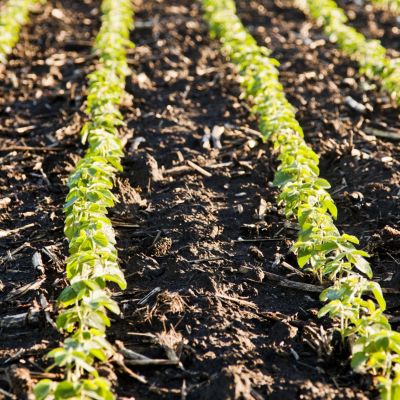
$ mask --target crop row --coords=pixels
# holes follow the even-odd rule
[[[43,0],[10,0],[1,8],[0,19],[0,63],[5,63],[7,60],[7,56],[11,53],[13,48],[18,41],[22,26],[28,22],[29,18],[29,13],[32,7],[36,4],[46,2]]]
[[[133,8],[130,0],[102,0],[102,24],[95,43],[95,49],[99,56],[99,62],[96,70],[90,74],[86,113],[89,119],[81,131],[83,142],[88,142],[88,150],[68,180],[69,192],[64,209],[66,217],[65,222],[65,234],[69,241],[69,257],[67,261],[67,275],[70,285],[61,292],[57,303],[61,310],[57,319],[57,327],[69,335],[62,347],[52,350],[49,355],[54,361],[51,368],[58,367],[65,371],[65,379],[59,383],[48,379],[40,381],[35,388],[36,399],[113,399],[110,384],[105,378],[99,376],[93,364],[97,361],[106,361],[113,355],[114,349],[106,339],[106,328],[111,324],[107,312],[119,314],[119,307],[111,297],[111,292],[107,287],[107,282],[114,282],[123,290],[127,285],[118,264],[115,236],[110,220],[107,216],[108,209],[114,205],[115,198],[111,191],[116,172],[122,170],[120,160],[123,155],[122,144],[118,136],[118,129],[123,123],[123,118],[118,108],[125,95],[125,79],[129,71],[126,60],[126,49],[132,45],[129,39],[130,30],[133,25]]]
[[[295,2],[305,13],[309,15],[322,25],[325,32],[333,42],[337,42],[338,47],[345,53],[359,63],[360,73],[364,74],[370,79],[375,79],[380,81],[384,91],[388,93],[400,104],[400,60],[388,58],[386,50],[381,44],[379,40],[367,40],[365,36],[352,27],[347,24],[348,19],[343,10],[337,6],[334,0],[295,0]]]
[[[319,312],[320,316],[328,314],[339,323],[337,328],[344,338],[352,337],[352,366],[358,371],[376,375],[382,399],[400,399],[400,334],[392,330],[387,319],[383,314],[386,306],[379,284],[371,280],[372,272],[365,252],[356,249],[357,238],[340,232],[333,222],[337,215],[337,209],[327,190],[330,186],[326,180],[319,177],[318,156],[304,141],[302,129],[296,119],[294,109],[287,100],[279,80],[278,61],[269,57],[271,50],[259,46],[251,35],[246,31],[236,13],[234,0],[203,0],[205,18],[209,23],[212,36],[220,38],[224,52],[236,66],[241,77],[241,84],[245,97],[252,103],[252,113],[258,117],[260,130],[266,139],[270,139],[279,153],[280,164],[275,177],[275,184],[282,190],[278,200],[284,204],[287,217],[296,218],[300,228],[297,240],[292,249],[295,253],[300,267],[304,267],[320,279],[332,281],[332,285],[321,293],[321,300],[327,302]]]
[[[395,12],[400,12],[400,0],[371,0],[373,4],[374,4],[380,8]]]

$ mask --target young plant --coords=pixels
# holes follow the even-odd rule
[[[365,75],[370,79],[375,79],[381,82],[382,90],[388,93],[400,104],[400,59],[392,59],[387,56],[386,50],[381,44],[379,40],[368,40],[360,33],[355,29],[347,24],[348,20],[343,10],[337,6],[334,0],[295,0],[295,3],[306,13],[316,20],[323,28],[325,32],[333,42],[336,42],[339,48],[358,63],[360,67],[360,73]]]
[[[7,60],[7,56],[11,53],[13,48],[19,39],[21,29],[29,20],[29,12],[34,5],[38,3],[44,3],[44,0],[8,0],[8,2],[3,5],[0,10],[0,63],[6,64]]]
[[[279,153],[280,164],[275,176],[275,184],[282,190],[278,200],[285,205],[286,216],[296,218],[300,228],[299,235],[292,249],[296,254],[299,266],[308,270],[322,281],[331,280],[332,286],[321,292],[321,300],[326,303],[320,311],[319,316],[328,314],[338,323],[337,328],[345,338],[352,337],[352,349],[351,362],[354,369],[360,372],[369,372],[375,376],[383,400],[400,399],[400,333],[393,331],[383,313],[386,306],[380,285],[372,280],[372,270],[366,258],[368,254],[356,248],[358,241],[357,237],[340,233],[334,222],[337,216],[337,209],[327,190],[330,186],[326,180],[319,177],[318,156],[305,142],[302,129],[296,119],[294,109],[286,99],[282,85],[279,81],[278,62],[270,57],[270,50],[259,46],[251,35],[246,31],[237,15],[234,0],[203,0],[205,18],[209,23],[212,36],[220,39],[224,52],[236,66],[240,75],[243,93],[252,105],[252,113],[258,117],[260,130],[266,139],[270,139]]]
[[[111,191],[116,173],[122,170],[120,162],[123,152],[123,146],[118,136],[118,128],[123,125],[123,118],[118,108],[125,95],[125,79],[129,71],[126,59],[126,50],[133,45],[129,40],[130,30],[133,26],[133,10],[131,0],[102,0],[102,24],[95,43],[95,49],[100,59],[96,70],[90,74],[86,113],[89,118],[81,132],[83,142],[88,142],[88,150],[68,180],[69,191],[64,208],[65,216],[65,234],[69,241],[69,256],[66,267],[66,275],[70,285],[63,290],[58,299],[58,305],[61,310],[57,319],[57,327],[63,332],[69,335],[62,346],[51,351],[48,356],[54,360],[50,369],[57,367],[65,371],[65,379],[59,383],[48,379],[40,381],[35,388],[36,399],[114,399],[110,383],[104,378],[100,377],[94,363],[108,360],[114,354],[114,349],[106,339],[106,329],[110,324],[108,312],[119,314],[119,308],[106,284],[112,282],[118,285],[120,289],[125,289],[126,283],[122,272],[119,267],[114,230],[107,215],[108,209],[114,205],[115,197]]]

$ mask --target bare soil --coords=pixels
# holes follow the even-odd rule
[[[116,182],[117,205],[110,213],[116,229],[122,266],[128,279],[128,290],[114,293],[124,313],[114,321],[108,337],[114,343],[154,359],[169,360],[169,365],[132,366],[127,360],[127,367],[147,380],[144,385],[114,364],[104,366],[101,373],[114,380],[119,399],[280,399],[376,399],[371,379],[351,372],[347,347],[329,333],[330,321],[317,319],[319,284],[297,270],[295,258],[288,250],[296,237],[297,224],[286,221],[276,201],[277,191],[272,185],[277,156],[269,145],[261,142],[256,132],[257,124],[242,100],[236,72],[220,53],[218,42],[210,41],[198,3],[188,0],[136,0],[136,29],[131,36],[137,47],[128,54],[133,73],[126,84],[133,101],[124,105],[126,150],[123,173]],[[34,13],[6,67],[0,74],[0,229],[9,233],[0,242],[0,388],[18,399],[28,398],[36,379],[46,376],[44,355],[63,339],[51,323],[56,317],[56,297],[67,283],[62,272],[68,247],[63,235],[62,205],[66,194],[65,180],[83,151],[78,134],[84,118],[85,77],[95,63],[90,47],[99,26],[98,1],[52,0],[42,13]],[[332,183],[332,193],[340,211],[338,224],[343,231],[360,236],[362,247],[371,252],[375,277],[384,287],[397,289],[400,281],[399,141],[374,137],[374,133],[400,130],[399,114],[391,100],[357,73],[357,65],[341,53],[302,14],[283,2],[270,0],[238,1],[239,16],[261,44],[267,44],[281,63],[281,78],[310,144],[320,154],[322,175]],[[385,45],[396,55],[398,36],[392,35],[393,17],[381,11],[375,18]],[[204,133],[224,126],[220,147],[203,148]],[[390,315],[399,320],[399,295],[388,295]],[[363,115],[346,104],[348,95],[366,107]],[[354,12],[369,20],[372,12],[354,8]],[[368,23],[365,33],[375,38],[376,33]],[[295,282],[296,290],[284,287]]]

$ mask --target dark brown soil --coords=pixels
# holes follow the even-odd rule
[[[285,220],[275,201],[277,192],[272,186],[276,154],[255,135],[256,123],[241,100],[237,77],[231,65],[219,54],[218,43],[209,40],[198,4],[190,0],[136,0],[136,29],[131,36],[137,46],[128,56],[133,72],[126,85],[133,100],[122,108],[127,122],[125,172],[118,178],[116,192],[120,202],[111,213],[117,232],[121,263],[128,279],[128,290],[116,294],[124,315],[113,322],[109,339],[154,359],[180,358],[177,366],[128,366],[148,380],[143,385],[113,365],[102,370],[115,381],[119,399],[368,399],[375,398],[370,379],[353,373],[348,364],[348,350],[327,333],[330,323],[315,316],[320,305],[317,291],[284,289],[274,278],[316,284],[310,278],[287,269],[297,264],[288,249],[296,236],[296,225]],[[62,205],[66,194],[65,180],[82,151],[78,135],[83,119],[84,77],[95,64],[89,48],[99,24],[97,2],[52,1],[42,14],[34,14],[0,79],[0,232],[18,229],[0,240],[0,327],[0,388],[23,400],[37,378],[45,376],[43,356],[62,339],[50,323],[55,317],[55,299],[65,284],[62,267],[68,250],[63,235]],[[374,138],[370,129],[385,131],[400,128],[398,111],[388,99],[357,74],[357,66],[326,41],[320,29],[313,29],[303,14],[284,4],[268,0],[248,1],[238,1],[240,17],[260,43],[267,43],[281,62],[282,82],[297,111],[308,141],[320,153],[322,174],[332,182],[332,192],[340,210],[339,226],[348,233],[357,234],[371,254],[376,277],[386,287],[397,288],[400,281],[399,143]],[[206,131],[225,125],[220,148],[204,149],[201,142]],[[347,95],[367,106],[365,114],[359,114],[344,103]],[[398,316],[398,298],[393,295],[389,302],[391,315]],[[17,326],[4,327],[10,316],[24,313]],[[188,161],[203,168],[203,174],[189,165]],[[379,23],[389,31],[390,19]],[[50,17],[52,5],[59,10]],[[36,266],[39,253],[43,265]]]

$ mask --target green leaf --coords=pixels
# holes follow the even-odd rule
[[[102,349],[91,349],[90,352],[92,355],[101,361],[106,361],[108,357]]]
[[[352,257],[354,257],[355,261],[354,265],[356,268],[358,270],[364,274],[369,278],[371,279],[373,275],[372,270],[368,261],[363,258],[363,257],[356,255]]]
[[[321,308],[318,313],[318,317],[320,318],[326,315],[327,314],[336,314],[337,312],[340,308],[341,302],[338,300],[333,300]]]
[[[49,379],[44,379],[40,381],[37,384],[34,389],[34,393],[36,400],[46,400],[54,390],[55,383]]]
[[[338,248],[338,244],[337,241],[332,240],[315,246],[315,251],[318,251],[329,252]]]
[[[341,235],[342,239],[350,242],[357,245],[359,244],[359,242],[358,238],[352,235],[349,235],[345,233]]]
[[[329,197],[323,200],[325,201],[322,202],[322,206],[327,209],[335,220],[337,219],[338,212],[335,204],[331,198]]]
[[[63,290],[59,296],[58,299],[59,302],[63,303],[64,306],[67,306],[73,303],[76,299],[78,294],[72,286],[70,286],[63,289]]]
[[[87,291],[87,288],[84,281],[80,281],[75,283],[71,286],[65,288],[61,293],[58,298],[58,302],[64,307],[67,307],[83,297]]]
[[[79,388],[72,384],[71,382],[67,381],[63,381],[59,383],[58,384],[55,391],[55,395],[57,399],[66,399],[71,398],[78,395],[79,391]]]
[[[58,329],[63,329],[67,331],[70,331],[75,325],[79,320],[79,316],[74,308],[70,309],[65,310],[59,314],[57,318],[56,323]]]
[[[326,180],[322,178],[319,178],[315,180],[315,183],[319,188],[328,189],[331,187],[330,183]]]
[[[384,298],[381,286],[378,283],[374,282],[370,282],[371,290],[379,305],[382,311],[385,311],[386,307],[386,302]]]
[[[276,186],[280,187],[286,184],[294,179],[294,178],[293,174],[282,171],[278,171],[275,175],[275,177],[273,183]]]
[[[107,236],[102,232],[97,232],[93,237],[96,243],[104,247],[108,246],[109,242]]]
[[[302,268],[306,265],[312,256],[312,253],[307,249],[302,249],[298,251],[297,260],[299,267]]]
[[[357,371],[360,371],[361,367],[365,365],[369,358],[367,354],[363,352],[360,352],[352,355],[351,363],[351,367]]]

